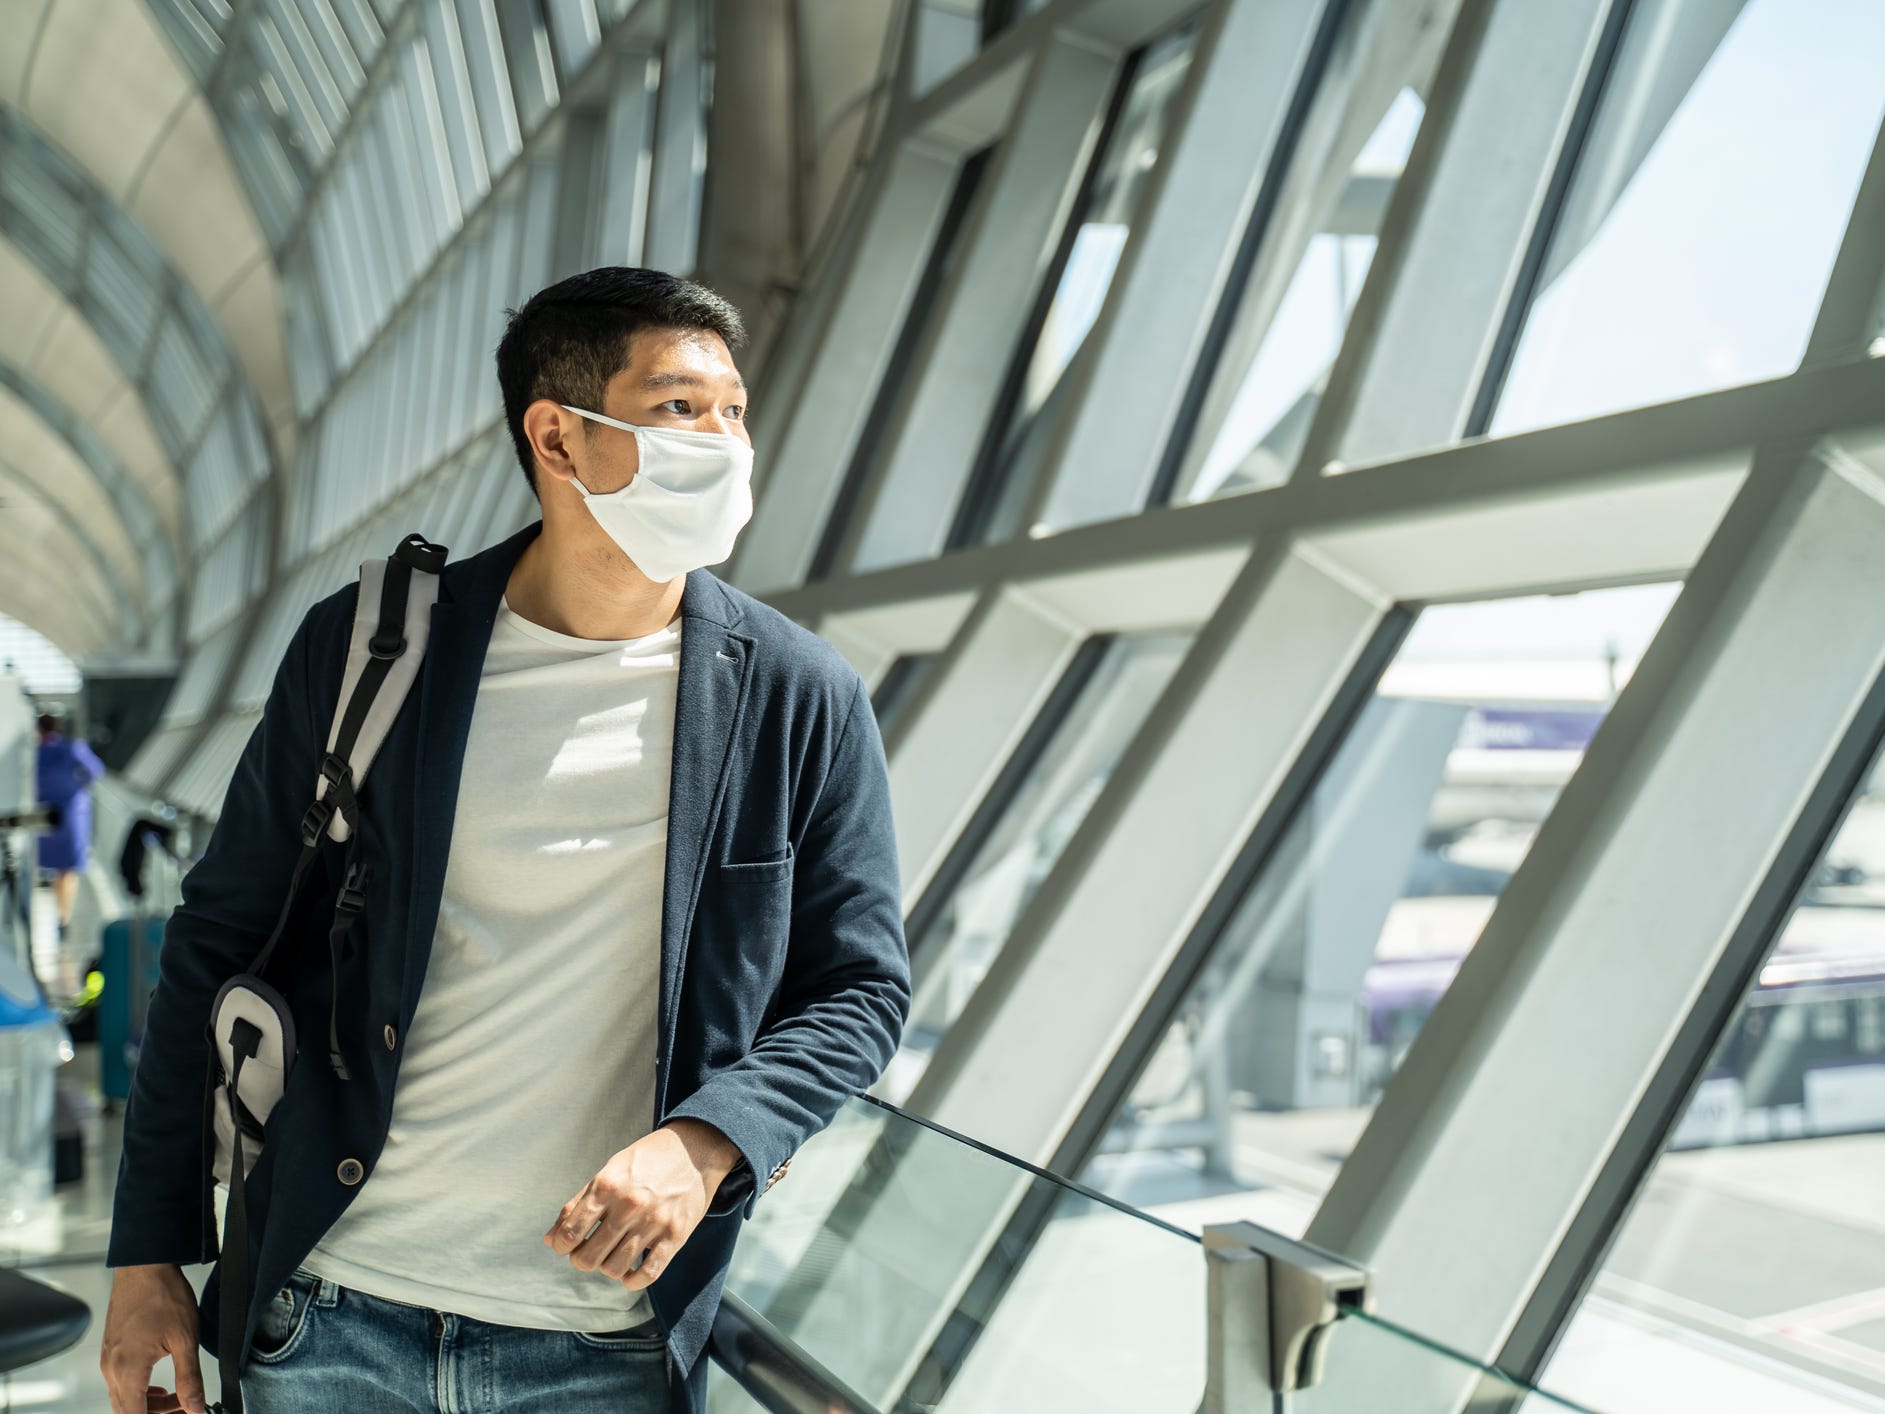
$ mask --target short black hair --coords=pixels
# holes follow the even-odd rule
[[[43,733],[56,732],[61,729],[62,719],[58,716],[49,712],[42,712],[37,717],[37,729]]]
[[[507,310],[508,321],[495,355],[508,426],[521,467],[534,495],[537,491],[535,456],[523,427],[523,414],[534,401],[545,398],[598,411],[608,381],[628,365],[632,336],[643,327],[709,331],[719,334],[730,349],[741,347],[746,337],[742,316],[731,303],[701,284],[659,270],[608,265],[571,276],[536,293],[518,309]]]

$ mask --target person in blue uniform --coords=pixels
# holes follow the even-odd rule
[[[61,813],[58,827],[40,832],[37,839],[37,865],[40,870],[52,873],[61,936],[69,924],[80,875],[89,863],[91,835],[90,783],[103,776],[107,768],[82,738],[70,737],[59,731],[60,718],[45,712],[37,718],[39,736],[36,771],[38,804],[55,808]]]

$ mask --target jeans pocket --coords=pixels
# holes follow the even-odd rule
[[[580,1343],[594,1348],[658,1353],[665,1349],[665,1336],[657,1319],[651,1317],[640,1324],[618,1330],[598,1332],[577,1331],[572,1333]]]
[[[302,1342],[302,1336],[307,1324],[317,1279],[312,1273],[298,1269],[283,1287],[272,1296],[263,1310],[250,1346],[250,1359],[265,1364],[276,1363],[288,1357]]]

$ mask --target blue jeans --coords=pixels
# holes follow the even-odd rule
[[[380,1298],[298,1268],[262,1315],[241,1380],[246,1408],[253,1414],[506,1414],[537,1410],[571,1414],[663,1414],[669,1409],[666,1345],[657,1323],[604,1334],[507,1326]]]

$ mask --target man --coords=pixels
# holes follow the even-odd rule
[[[730,353],[744,338],[737,311],[703,287],[654,271],[606,267],[550,286],[513,313],[496,358],[509,428],[543,519],[443,571],[422,668],[362,786],[359,842],[372,865],[365,905],[336,967],[315,932],[331,912],[345,846],[321,841],[328,885],[281,964],[301,1048],[245,1191],[252,1275],[241,1384],[251,1414],[347,1411],[702,1411],[707,1341],[738,1229],[798,1146],[876,1078],[895,1052],[911,1000],[883,748],[863,681],[826,642],[702,568],[725,558],[751,509],[745,390]],[[337,701],[357,590],[349,585],[306,613],[234,774],[217,827],[169,923],[129,1107],[107,1264],[117,1269],[100,1354],[116,1414],[205,1407],[197,1342],[214,1353],[223,1269],[211,1272],[198,1305],[179,1267],[216,1256],[216,1221],[204,1179],[205,1024],[217,989],[258,951],[280,910]],[[163,1357],[172,1359],[177,1395],[146,1385]],[[330,1005],[344,1066],[328,1064]]]

